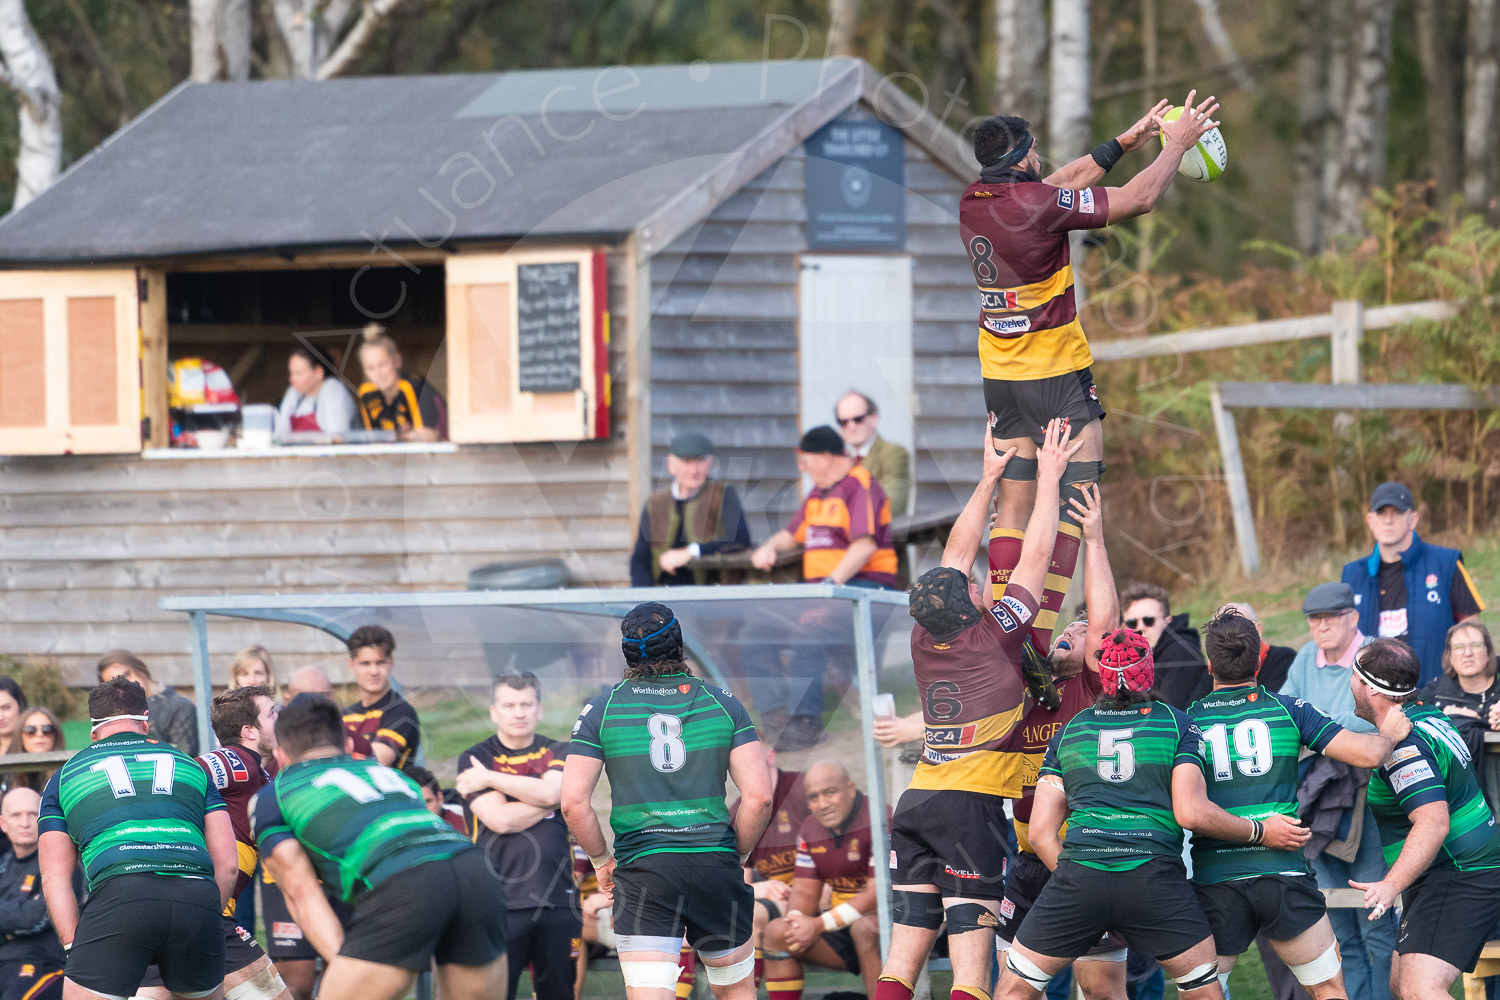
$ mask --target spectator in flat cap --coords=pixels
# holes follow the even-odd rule
[[[894,588],[897,578],[897,559],[892,542],[890,505],[882,488],[846,449],[844,440],[833,427],[824,425],[807,430],[797,447],[798,469],[812,480],[813,486],[793,519],[753,553],[752,564],[763,572],[772,569],[780,553],[803,545],[803,579],[808,582],[823,582],[877,588]],[[747,667],[754,702],[762,717],[762,729],[771,734],[784,727],[774,746],[779,751],[797,751],[813,746],[822,736],[823,685],[826,663],[823,652],[802,645],[793,652],[783,675],[778,650],[767,653],[772,662]]]
[[[879,409],[873,398],[852,389],[837,401],[834,413],[839,432],[845,442],[848,452],[868,470],[872,478],[882,486],[889,500],[893,518],[908,514],[911,485],[911,466],[909,453],[906,448],[879,435]]]
[[[741,502],[733,487],[710,479],[715,463],[712,443],[700,433],[681,433],[672,439],[666,467],[672,483],[653,493],[641,512],[636,543],[630,562],[632,587],[673,586],[716,582],[706,570],[686,568],[697,556],[750,547],[751,537]]]
[[[1485,606],[1458,550],[1425,543],[1415,531],[1420,517],[1411,491],[1403,484],[1387,481],[1374,489],[1365,519],[1375,544],[1371,555],[1345,564],[1341,579],[1352,587],[1361,630],[1369,636],[1402,639],[1415,649],[1422,664],[1420,684],[1425,686],[1441,675],[1444,646],[1448,631],[1454,624],[1476,619]]]

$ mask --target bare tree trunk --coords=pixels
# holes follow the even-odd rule
[[[1195,0],[1200,12],[1200,18],[1205,33],[1217,52],[1220,62],[1229,67],[1230,75],[1238,86],[1247,90],[1255,88],[1255,80],[1238,56],[1230,35],[1223,22],[1219,12],[1217,0]]]
[[[220,0],[218,39],[221,53],[223,78],[232,81],[249,80],[252,52],[252,20],[250,0]]]
[[[572,41],[576,26],[575,0],[554,0],[551,26],[547,46],[547,65],[554,67],[567,67],[572,63]]]
[[[1442,0],[1416,0],[1414,12],[1418,54],[1424,80],[1424,96],[1429,134],[1429,153],[1439,199],[1444,202],[1459,189],[1460,140],[1450,38]]]
[[[849,57],[854,54],[855,31],[857,19],[857,0],[829,0],[830,21],[827,38],[826,53],[827,58]]]
[[[1142,80],[1148,100],[1154,100],[1156,81],[1159,71],[1158,28],[1158,0],[1142,0],[1141,14],[1142,64]],[[1137,230],[1136,274],[1143,279],[1150,271],[1154,253],[1155,214],[1148,213],[1139,219]],[[1151,289],[1147,280],[1139,280],[1134,296],[1136,334],[1146,333],[1145,327],[1155,317],[1150,314],[1152,304]]]
[[[313,77],[317,65],[315,61],[315,39],[316,23],[311,4],[305,0],[271,0],[276,24],[290,61],[292,79],[309,79]]]
[[[316,79],[326,79],[342,75],[352,69],[358,57],[380,29],[406,0],[364,0],[359,18],[335,49],[316,69]]]
[[[19,150],[16,161],[18,179],[12,210],[19,209],[55,182],[60,172],[62,133],[60,110],[61,95],[50,58],[28,17],[23,0],[0,0],[0,81],[17,95],[19,107]]]
[[[1332,206],[1333,233],[1353,235],[1362,230],[1361,201],[1368,193],[1382,182],[1386,150],[1386,118],[1389,101],[1389,77],[1391,54],[1391,34],[1394,0],[1355,0],[1352,8],[1354,27],[1350,80],[1343,118],[1343,132],[1337,182]]]
[[[1034,122],[1039,121],[1043,111],[1042,68],[1045,51],[1041,0],[996,0],[994,12],[997,43],[996,74],[993,103],[996,113],[1019,116]]]
[[[1089,12],[1087,0],[1054,0],[1052,7],[1051,60],[1049,106],[1049,155],[1059,165],[1083,154],[1089,144],[1091,119],[1089,60]]]
[[[1492,196],[1494,159],[1493,145],[1496,116],[1496,90],[1500,80],[1500,61],[1497,56],[1497,0],[1469,0],[1467,24],[1468,50],[1465,66],[1464,123],[1463,133],[1464,153],[1463,191],[1467,208],[1472,211],[1486,211]]]
[[[1325,242],[1332,228],[1333,202],[1338,179],[1344,127],[1343,113],[1349,97],[1350,63],[1350,39],[1353,23],[1351,9],[1354,0],[1330,0],[1323,4],[1323,28],[1326,40],[1326,112],[1322,132],[1320,205],[1321,211],[1319,247]]]
[[[190,28],[190,80],[194,82],[211,82],[221,78],[219,51],[219,26],[220,0],[189,0]]]
[[[1314,253],[1321,249],[1324,241],[1325,187],[1321,175],[1324,147],[1324,133],[1329,126],[1330,110],[1328,68],[1326,61],[1326,24],[1321,0],[1297,0],[1297,33],[1300,40],[1296,63],[1298,98],[1298,129],[1293,156],[1294,219],[1299,249],[1305,253]]]

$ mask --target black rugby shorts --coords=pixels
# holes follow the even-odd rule
[[[1396,948],[1398,954],[1427,953],[1465,972],[1473,970],[1491,930],[1500,918],[1500,869],[1461,872],[1453,869],[1435,869],[1424,874],[1403,893],[1403,913]]]
[[[225,936],[218,888],[214,880],[143,873],[111,877],[101,884],[84,905],[66,966],[66,977],[94,992],[118,996],[132,996],[141,984],[148,967],[154,964],[159,967],[162,984],[173,993],[204,993],[220,986],[225,974]]]
[[[419,972],[427,970],[432,962],[483,967],[505,953],[508,919],[503,884],[489,865],[484,851],[470,847],[447,859],[428,861],[392,876],[357,899],[340,955]]]
[[[1099,400],[1090,368],[1042,379],[1011,381],[987,378],[983,380],[985,405],[994,418],[992,436],[997,439],[1032,438],[1038,446],[1043,443],[1046,424],[1052,419],[1069,418],[1076,434],[1085,424],[1106,417],[1106,412]]]
[[[1062,860],[1016,933],[1015,942],[1042,956],[1075,959],[1095,948],[1104,932],[1114,930],[1137,952],[1160,961],[1168,960],[1211,937],[1210,928],[1179,860],[1154,859],[1128,871],[1106,871]]]
[[[612,921],[617,935],[680,940],[685,934],[689,945],[696,950],[719,952],[735,949],[751,938],[755,900],[733,853],[717,852],[700,854],[664,853],[642,856],[616,868]]]
[[[902,793],[891,823],[892,882],[896,885],[936,884],[944,896],[999,900],[1005,896],[1005,862],[1009,849],[1010,821],[1005,815],[1003,798],[983,793],[947,790],[909,789]]]
[[[1313,877],[1272,874],[1209,884],[1194,884],[1194,889],[1213,933],[1220,955],[1239,955],[1245,952],[1261,931],[1274,943],[1292,940],[1318,922],[1326,912],[1326,902]]]

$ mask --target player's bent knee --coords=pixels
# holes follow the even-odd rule
[[[937,930],[943,922],[944,912],[940,894],[902,890],[894,890],[892,894],[892,919],[894,923],[930,930]]]
[[[1341,972],[1341,963],[1336,942],[1317,958],[1310,962],[1289,967],[1299,983],[1305,987],[1325,982],[1333,978]]]
[[[741,960],[728,965],[721,966],[709,965],[705,962],[706,974],[710,984],[714,986],[727,986],[737,984],[753,974],[754,970],[755,960],[753,952]]]
[[[1045,972],[1028,958],[1013,948],[1006,952],[1006,968],[1024,981],[1035,990],[1045,993],[1048,984],[1053,977]]]
[[[1217,961],[1205,963],[1194,968],[1182,976],[1174,977],[1180,991],[1186,992],[1203,988],[1217,981],[1219,973]]]
[[[225,1000],[275,1000],[287,991],[287,987],[274,965],[267,961],[263,968],[259,968],[245,981],[227,989],[225,993]]]
[[[658,989],[675,991],[676,986],[681,970],[677,962],[647,962],[621,961],[621,971],[625,986],[640,989]]]
[[[998,920],[994,913],[983,904],[972,902],[963,902],[950,905],[945,908],[950,936],[978,930],[994,930],[998,925]]]

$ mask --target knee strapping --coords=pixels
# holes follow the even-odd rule
[[[753,974],[755,962],[753,952],[742,960],[725,966],[705,965],[707,977],[711,985],[718,986],[727,986],[737,984]]]
[[[286,990],[286,986],[274,965],[268,964],[265,968],[258,971],[249,979],[225,991],[225,1000],[274,1000]]]
[[[1006,953],[1006,965],[1008,969],[1037,991],[1045,993],[1048,984],[1052,977],[1046,973],[1018,951],[1013,948]]]
[[[1103,461],[1074,461],[1068,463],[1060,480],[1060,486],[1066,487],[1078,484],[1098,483],[1107,467]]]
[[[1180,991],[1186,992],[1203,988],[1215,982],[1218,977],[1218,971],[1217,962],[1208,962],[1193,969],[1181,977],[1173,977]]]
[[[944,912],[940,895],[936,893],[901,890],[893,890],[892,895],[892,921],[897,924],[931,930],[937,930],[943,922]]]
[[[621,961],[621,971],[625,986],[642,989],[658,989],[675,991],[680,971],[679,965],[675,962],[649,962]]]
[[[1036,479],[1038,465],[1035,458],[1022,458],[1017,456],[1010,459],[1002,473],[1002,479],[1023,482],[1030,482]]]
[[[1327,950],[1314,960],[1305,964],[1289,966],[1298,982],[1305,987],[1325,982],[1333,978],[1341,971],[1341,963],[1337,943],[1329,945]]]
[[[963,902],[948,906],[945,910],[948,926],[948,934],[953,935],[979,930],[994,930],[999,924],[998,918],[983,904],[971,902]]]

